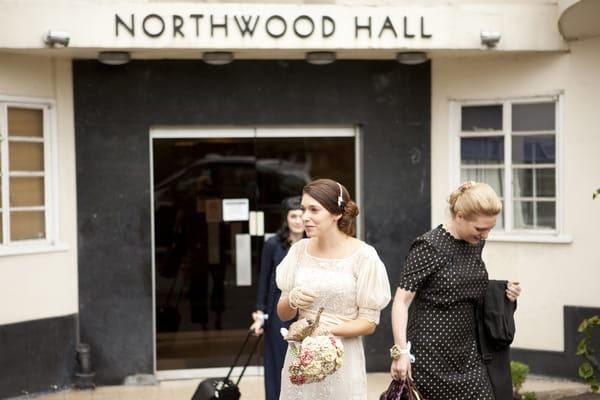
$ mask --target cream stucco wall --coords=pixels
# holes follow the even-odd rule
[[[0,256],[0,305],[0,325],[23,321],[66,315],[77,313],[78,309],[77,247],[75,165],[71,62],[67,59],[54,59],[46,57],[22,56],[3,54],[0,57],[0,96],[43,98],[54,99],[56,106],[56,145],[57,151],[55,163],[57,170],[55,183],[56,187],[58,234],[58,242],[42,253],[30,253],[26,251],[19,254]]]
[[[449,99],[486,99],[564,93],[561,147],[558,151],[562,154],[562,178],[564,233],[573,239],[566,243],[538,243],[489,241],[484,252],[491,278],[517,280],[521,282],[523,290],[516,315],[517,333],[514,346],[521,348],[564,351],[563,305],[599,307],[598,283],[600,279],[600,254],[599,249],[600,199],[592,200],[592,192],[600,186],[600,136],[598,120],[598,94],[600,90],[600,38],[570,43],[570,53],[486,58],[441,58],[432,61],[432,221],[434,225],[447,219],[445,199],[458,177],[449,175],[448,170],[457,171],[448,150],[450,143],[450,120]]]

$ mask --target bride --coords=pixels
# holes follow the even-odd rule
[[[343,363],[340,369],[320,382],[300,385],[290,382],[289,366],[292,356],[287,352],[282,374],[281,400],[308,399],[312,400],[339,399],[367,400],[367,380],[362,336],[373,334],[379,321],[380,311],[390,302],[391,294],[386,269],[373,247],[354,237],[356,232],[355,223],[359,210],[344,186],[330,179],[320,179],[306,185],[303,189],[301,205],[304,228],[309,238],[301,240],[294,244],[276,269],[276,282],[282,293],[277,306],[278,317],[285,321],[295,317],[314,319],[320,307],[324,309],[320,317],[320,325],[326,327],[330,333],[342,341],[344,350]]]

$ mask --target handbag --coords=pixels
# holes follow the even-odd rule
[[[412,379],[408,378],[402,381],[392,380],[386,391],[381,394],[379,400],[426,400],[420,392]]]

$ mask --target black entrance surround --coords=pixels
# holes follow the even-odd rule
[[[364,201],[359,205],[364,216],[364,239],[376,248],[387,267],[393,288],[411,239],[430,227],[430,63],[407,67],[392,61],[340,61],[324,66],[314,66],[302,61],[237,61],[225,66],[211,66],[198,61],[134,61],[124,66],[112,67],[87,60],[73,63],[76,145],[78,214],[80,330],[81,341],[90,344],[97,384],[120,384],[126,376],[153,373],[152,283],[150,161],[149,131],[151,126],[198,125],[360,125],[363,133],[361,177]],[[367,366],[370,371],[386,371],[389,367],[388,349],[391,343],[390,310],[389,306],[382,314],[381,323],[375,334],[366,338]]]

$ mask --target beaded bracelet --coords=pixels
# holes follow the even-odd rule
[[[394,360],[396,360],[400,358],[402,354],[407,354],[411,363],[414,363],[415,359],[414,355],[410,353],[411,348],[411,344],[410,342],[411,341],[407,342],[407,347],[406,349],[402,349],[397,345],[393,345],[390,349],[390,357]]]

